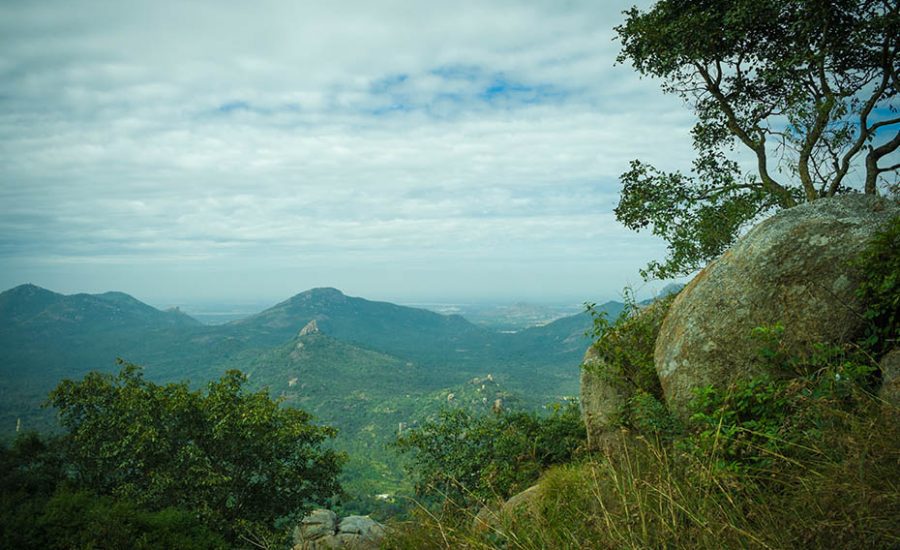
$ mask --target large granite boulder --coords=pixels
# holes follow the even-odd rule
[[[860,314],[864,307],[854,295],[862,275],[850,264],[891,218],[900,214],[897,203],[878,197],[856,194],[815,201],[780,212],[756,226],[721,257],[707,266],[677,297],[663,323],[656,343],[655,366],[670,410],[683,416],[696,388],[711,384],[721,387],[761,371],[760,344],[751,337],[754,328],[781,322],[784,327],[783,344],[788,352],[802,353],[816,342],[843,343],[858,335],[864,322]]]

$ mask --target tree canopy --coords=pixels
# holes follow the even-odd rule
[[[668,277],[690,273],[729,247],[746,224],[771,211],[854,190],[875,194],[881,185],[897,185],[896,151],[900,145],[900,120],[896,99],[900,83],[897,54],[900,49],[900,9],[896,0],[661,0],[646,11],[633,8],[625,12],[626,21],[615,29],[622,46],[618,61],[631,63],[640,74],[661,79],[663,91],[681,96],[693,109],[697,119],[692,131],[695,158],[691,173],[665,172],[636,159],[622,176],[623,190],[616,214],[620,221],[633,230],[649,228],[668,242],[669,254],[664,262],[651,262],[644,276]],[[736,149],[749,150],[754,169],[745,169],[735,155]]]
[[[335,430],[310,424],[310,415],[299,409],[283,408],[264,391],[250,393],[242,388],[247,378],[238,371],[229,371],[224,377],[209,384],[206,392],[193,391],[184,383],[161,386],[144,380],[140,367],[125,363],[117,376],[92,372],[79,381],[65,380],[50,394],[49,403],[58,409],[61,423],[69,431],[63,439],[69,472],[75,486],[126,500],[148,510],[161,510],[173,506],[194,512],[204,523],[233,541],[242,536],[265,537],[273,533],[278,519],[297,518],[313,503],[324,501],[340,489],[336,480],[343,457],[321,445]]]

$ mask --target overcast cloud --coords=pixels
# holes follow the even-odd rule
[[[193,300],[277,300],[314,286],[335,286],[350,294],[390,300],[595,300],[615,297],[625,284],[640,284],[638,269],[664,252],[661,242],[626,230],[614,221],[619,175],[635,157],[672,169],[689,166],[691,113],[675,98],[662,95],[656,82],[638,79],[629,66],[613,66],[617,49],[612,30],[630,2],[230,2],[92,1],[0,3],[0,288],[31,282],[62,292],[121,290],[158,305]]]

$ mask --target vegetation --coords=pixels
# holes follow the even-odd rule
[[[622,177],[623,190],[616,212],[618,220],[635,231],[651,226],[653,233],[667,240],[670,252],[664,263],[652,262],[644,274],[663,278],[695,271],[732,244],[742,227],[765,213],[851,190],[854,167],[863,156],[865,193],[876,194],[879,178],[900,168],[883,163],[900,145],[896,99],[900,83],[897,71],[900,29],[900,12],[897,3],[884,0],[843,0],[831,3],[808,0],[734,0],[711,2],[661,0],[644,12],[634,7],[626,13],[626,22],[615,28],[622,45],[619,62],[630,62],[640,74],[662,79],[664,91],[678,95],[692,106],[697,119],[692,133],[697,154],[692,173],[664,172],[635,159]],[[735,147],[743,147],[755,158],[755,173],[744,173],[733,155]]]
[[[466,509],[499,499],[505,499],[533,484],[543,470],[552,465],[569,461],[585,440],[585,433],[577,403],[551,406],[551,415],[543,416],[528,412],[505,412],[477,415],[464,409],[444,410],[436,420],[427,422],[397,439],[397,448],[412,455],[409,471],[416,481],[417,493],[422,496],[436,498],[445,505]]]
[[[648,548],[671,547],[708,548],[893,548],[900,543],[895,520],[900,509],[900,410],[878,400],[868,390],[873,369],[864,356],[824,349],[813,357],[791,360],[792,367],[802,367],[809,374],[792,378],[768,375],[723,389],[703,388],[692,404],[693,416],[687,425],[670,424],[671,428],[623,432],[617,450],[556,466],[543,474],[537,496],[530,506],[500,517],[488,532],[472,529],[472,513],[463,518],[422,512],[418,527],[401,526],[388,544],[389,548],[443,547],[448,548]],[[777,361],[770,366],[778,373],[785,365]]]
[[[322,446],[335,430],[312,425],[308,414],[298,409],[282,408],[264,392],[249,393],[242,388],[247,378],[235,370],[209,385],[206,392],[192,391],[184,384],[157,385],[144,380],[138,366],[125,363],[117,376],[90,372],[82,381],[65,380],[50,394],[49,403],[56,407],[67,432],[51,445],[33,437],[20,438],[4,456],[11,464],[10,484],[17,487],[7,505],[35,509],[29,518],[19,515],[3,528],[11,537],[24,528],[32,542],[10,547],[30,547],[42,537],[65,547],[108,547],[111,540],[146,541],[147,545],[169,546],[168,537],[186,537],[175,547],[216,546],[223,540],[232,545],[269,543],[286,538],[285,521],[298,519],[312,503],[323,502],[339,490],[336,480],[343,457]]]
[[[885,347],[879,342],[896,342],[897,294],[893,277],[898,256],[896,223],[889,226],[854,265],[869,276],[859,292],[865,296],[872,328],[861,340],[845,346],[821,345],[802,355],[790,353],[782,342],[785,328],[779,324],[754,330],[764,368],[760,375],[723,387],[698,388],[687,421],[678,421],[653,394],[654,385],[643,375],[655,344],[653,313],[641,315],[635,307],[612,324],[600,317],[598,350],[603,356],[610,376],[643,389],[641,402],[629,404],[633,414],[621,416],[620,445],[607,447],[601,454],[579,456],[544,472],[531,502],[511,512],[495,513],[488,529],[473,526],[474,512],[454,508],[424,509],[416,516],[417,525],[399,524],[388,543],[387,548],[441,547],[446,548],[896,548],[900,543],[896,518],[900,512],[900,409],[874,395],[880,383],[877,362]],[[482,456],[485,469],[510,457]],[[453,442],[452,430],[443,437]],[[642,417],[634,411],[651,411]]]
[[[868,306],[865,315],[868,321],[864,345],[868,349],[876,356],[880,356],[894,348],[900,344],[900,253],[900,217],[894,217],[884,231],[879,234],[855,263],[856,268],[866,275],[857,292],[858,297]]]
[[[42,438],[32,432],[18,437],[11,446],[0,449],[0,545],[4,548],[43,548],[56,549],[85,548],[226,548],[225,540],[201,522],[194,512],[169,506],[157,511],[149,511],[132,501],[119,497],[100,496],[88,490],[78,490],[67,476],[68,464],[60,440]]]
[[[267,389],[282,400],[282,407],[298,407],[311,413],[322,424],[337,428],[338,434],[327,445],[350,456],[339,479],[346,492],[334,505],[344,513],[371,513],[379,519],[394,514],[413,489],[395,449],[389,448],[400,426],[413,426],[435,416],[451,392],[458,396],[453,407],[465,401],[474,410],[490,409],[496,397],[509,404],[512,393],[527,396],[518,405],[535,411],[545,403],[578,393],[577,362],[590,340],[582,334],[592,321],[585,313],[510,334],[493,332],[456,317],[451,318],[420,310],[344,296],[336,290],[319,289],[303,293],[245,321],[218,326],[202,326],[183,319],[183,314],[161,312],[124,295],[62,295],[27,285],[0,294],[0,424],[0,439],[11,439],[20,420],[22,429],[51,433],[59,427],[51,410],[39,408],[49,391],[63,378],[80,378],[90,369],[114,368],[116,355],[147,366],[142,372],[148,380],[158,384],[190,378],[192,391],[232,368],[248,374],[247,389]],[[297,331],[314,318],[323,332],[297,337]],[[614,314],[621,305],[612,301],[597,308]],[[477,377],[487,387],[476,396],[471,381]],[[484,383],[487,374],[493,374],[494,383]]]
[[[640,430],[650,430],[660,434],[670,434],[674,429],[674,424],[663,403],[663,393],[654,365],[654,346],[663,320],[678,293],[666,295],[649,304],[638,304],[630,291],[626,288],[624,308],[613,322],[602,312],[598,312],[589,304],[588,309],[593,319],[592,335],[594,340],[593,346],[603,361],[599,365],[583,365],[609,385],[624,386],[618,389],[621,394],[629,396],[618,413],[619,421],[622,426]]]

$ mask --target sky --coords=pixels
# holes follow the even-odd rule
[[[635,158],[670,169],[686,169],[691,161],[691,110],[625,65],[614,64],[618,49],[613,30],[632,1],[458,2],[366,1],[357,2],[27,1],[0,2],[0,290],[29,282],[63,293],[121,290],[151,303],[277,301],[312,287],[333,286],[351,295],[396,301],[598,301],[616,297],[627,284],[649,293],[665,283],[643,283],[637,270],[665,253],[665,244],[649,235],[633,233],[614,221],[620,175]]]

